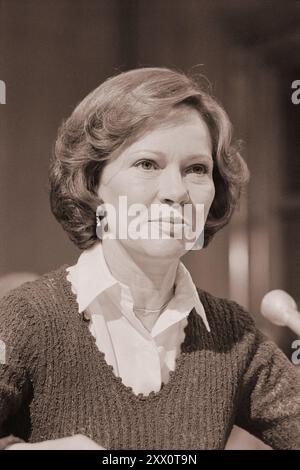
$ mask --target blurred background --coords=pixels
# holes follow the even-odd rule
[[[300,79],[300,1],[249,0],[0,0],[0,79],[6,83],[6,105],[0,105],[0,279],[14,288],[13,273],[19,273],[18,280],[44,273],[65,263],[74,264],[79,254],[51,214],[48,201],[47,178],[48,166],[58,126],[84,96],[111,75],[139,66],[165,66],[204,75],[209,79],[214,94],[225,107],[234,126],[234,136],[244,142],[243,153],[251,172],[251,181],[231,224],[217,235],[207,250],[189,253],[184,260],[198,286],[216,295],[234,299],[252,312],[260,329],[277,342],[289,358],[292,353],[291,344],[295,336],[285,328],[274,327],[260,315],[260,302],[266,291],[277,288],[286,289],[299,305],[300,295],[300,106],[292,103],[292,82]],[[227,447],[238,449],[265,448],[260,442],[236,428]]]

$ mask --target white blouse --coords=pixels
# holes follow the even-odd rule
[[[99,241],[91,248],[83,252],[79,257],[77,264],[67,269],[68,273],[67,278],[71,284],[73,293],[76,295],[79,313],[84,312],[85,317],[90,320],[89,328],[91,333],[95,338],[98,349],[104,353],[106,362],[112,366],[116,376],[121,377],[124,384],[132,389],[135,394],[142,393],[147,396],[151,391],[159,391],[162,383],[167,383],[169,376],[169,372],[174,370],[184,337],[184,329],[187,324],[187,317],[193,306],[202,319],[208,331],[210,331],[205,311],[189,272],[180,261],[176,274],[174,295],[156,321],[151,331],[147,330],[133,309],[133,300],[130,289],[127,285],[121,283],[112,276],[105,260],[101,243]]]

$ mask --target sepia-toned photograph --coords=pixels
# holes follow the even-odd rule
[[[242,451],[300,450],[300,1],[254,0],[0,0],[0,450],[99,450],[98,463],[138,465],[137,451],[145,451],[157,463],[200,463],[199,450]],[[115,451],[132,451],[126,462]]]

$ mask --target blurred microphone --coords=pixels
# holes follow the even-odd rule
[[[273,290],[266,294],[263,299],[261,305],[261,312],[263,316],[276,325],[282,326],[286,326],[289,328],[300,337],[300,313],[297,309],[297,306],[294,300],[287,292],[277,289],[279,290]]]

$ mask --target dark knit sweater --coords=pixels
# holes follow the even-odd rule
[[[12,434],[30,442],[35,442],[68,436],[79,433],[86,435],[107,449],[223,449],[234,423],[254,434],[276,449],[300,449],[300,377],[283,353],[257,330],[251,316],[235,302],[217,298],[199,289],[199,293],[211,328],[210,334],[199,317],[194,310],[189,313],[185,339],[168,383],[158,392],[151,392],[149,396],[136,395],[114,375],[112,367],[106,363],[104,354],[99,351],[83,315],[79,314],[76,299],[66,278],[65,265],[57,270],[13,290],[0,301],[0,339],[6,343],[6,363],[0,365],[0,437]]]

